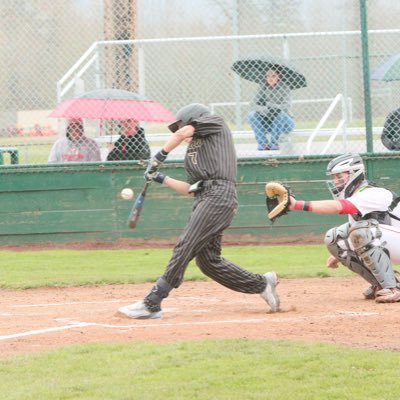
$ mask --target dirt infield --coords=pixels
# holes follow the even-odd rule
[[[168,341],[216,338],[254,338],[270,340],[286,339],[300,341],[320,341],[366,348],[400,350],[400,342],[395,333],[399,324],[400,303],[392,304],[378,304],[373,301],[364,300],[361,293],[366,284],[357,276],[348,278],[282,279],[278,287],[281,299],[282,310],[276,314],[266,313],[267,306],[258,295],[249,295],[233,292],[213,282],[185,282],[164,301],[164,318],[156,320],[133,320],[116,315],[117,308],[142,298],[150,290],[151,284],[60,288],[45,288],[20,291],[0,290],[0,345],[2,358],[22,353],[43,351],[52,348],[79,343],[147,340],[164,342]]]

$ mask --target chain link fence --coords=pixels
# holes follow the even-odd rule
[[[400,62],[394,56],[392,69],[384,63],[399,52],[400,31],[397,27],[400,5],[397,0],[269,0],[167,0],[3,0],[0,5],[0,88],[0,164],[38,164],[92,161],[143,160],[160,148],[168,134],[168,122],[179,108],[189,103],[200,101],[225,118],[232,130],[239,158],[263,158],[284,155],[313,155],[341,153],[345,151],[372,152],[388,152],[400,149],[396,113],[387,116],[398,108],[400,93]],[[271,57],[286,88],[271,100],[271,88],[262,80],[242,76],[245,70],[231,68],[239,60],[258,60],[255,66],[265,74],[267,69],[261,61]],[[368,35],[362,35],[362,4],[366,5]],[[174,151],[170,158],[182,159],[186,150],[183,146]],[[262,116],[259,129],[252,119],[255,111]],[[371,117],[371,137],[368,136],[367,116]],[[365,44],[368,48],[368,71],[365,62]],[[384,125],[388,134],[382,143],[381,136]],[[255,99],[261,86],[267,86],[262,95]],[[118,93],[108,91],[98,94],[98,90],[115,89]],[[273,125],[277,114],[281,121]],[[301,81],[293,83],[293,75]],[[364,80],[366,72],[371,79]],[[265,142],[259,139],[265,133]]]

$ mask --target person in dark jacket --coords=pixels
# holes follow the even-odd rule
[[[381,140],[384,146],[388,149],[394,151],[400,151],[400,107],[390,113],[387,117],[385,121],[383,131],[381,136]]]
[[[107,157],[107,161],[137,160],[146,160],[150,158],[151,154],[149,145],[145,137],[145,133],[143,128],[139,126],[138,121],[130,119],[123,122],[123,131],[120,137],[111,147],[111,149]]]

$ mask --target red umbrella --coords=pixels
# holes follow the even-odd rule
[[[79,119],[119,120],[134,119],[138,121],[149,122],[169,122],[175,120],[175,116],[166,108],[158,102],[145,99],[136,93],[117,89],[100,89],[94,91],[88,92],[78,97],[66,100],[61,103],[51,112],[50,117],[58,118]]]

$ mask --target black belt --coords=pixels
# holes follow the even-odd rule
[[[223,183],[229,183],[234,184],[234,182],[222,179],[214,179],[212,180],[204,180],[203,182],[203,186],[204,188],[209,187]]]
[[[188,193],[197,194],[204,190],[204,189],[219,185],[220,184],[228,184],[235,185],[235,183],[231,181],[220,179],[215,179],[211,180],[201,180],[189,186]]]

